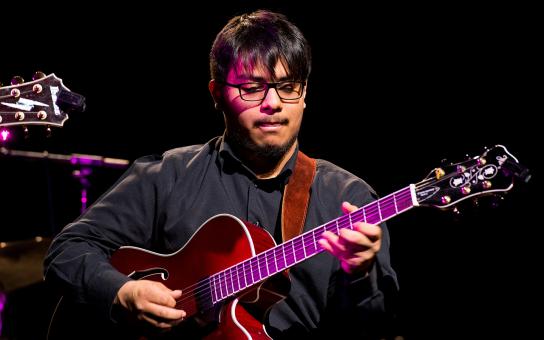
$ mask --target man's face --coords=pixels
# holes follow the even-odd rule
[[[238,88],[227,86],[223,87],[221,105],[225,115],[227,135],[237,146],[266,156],[279,156],[286,152],[295,142],[300,128],[303,114],[305,91],[300,99],[292,100],[282,100],[275,89],[270,88],[263,101],[246,101],[241,98]],[[249,71],[245,71],[243,67],[232,67],[228,74],[226,82],[232,84],[238,84],[250,82],[269,82],[289,80],[286,70],[282,63],[278,62],[275,67],[275,80],[271,78],[263,67],[256,67]]]

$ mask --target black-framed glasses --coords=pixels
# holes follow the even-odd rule
[[[262,101],[267,95],[270,88],[274,88],[276,91],[280,99],[289,101],[290,100],[296,100],[302,97],[305,84],[303,81],[283,81],[279,82],[252,82],[237,84],[233,84],[226,82],[218,82],[225,85],[238,88],[242,100],[249,101]]]

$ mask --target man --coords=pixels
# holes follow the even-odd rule
[[[285,188],[292,181],[299,156],[297,137],[301,125],[311,66],[310,47],[300,30],[282,15],[268,11],[258,11],[232,18],[217,36],[210,52],[211,79],[209,89],[217,108],[223,112],[226,126],[224,134],[204,144],[170,150],[159,157],[145,157],[136,161],[128,172],[80,218],[65,228],[54,240],[45,262],[45,280],[63,289],[65,298],[94,307],[115,324],[126,314],[156,328],[182,333],[191,319],[186,310],[175,305],[190,293],[181,287],[168,287],[159,280],[132,279],[110,264],[110,257],[118,247],[129,245],[164,254],[172,254],[185,246],[206,221],[219,214],[230,214],[265,229],[279,243],[283,243],[282,216]],[[393,297],[397,289],[396,275],[390,264],[388,234],[385,225],[377,226],[360,222],[337,233],[326,231],[317,242],[325,251],[290,268],[291,287],[286,297],[271,307],[262,321],[267,334],[274,338],[339,335],[376,337],[386,334],[391,314],[387,296]],[[307,206],[303,232],[317,227],[376,199],[376,195],[364,181],[327,161],[317,160]],[[252,337],[241,324],[240,337]],[[206,332],[213,332],[215,326],[205,325]]]

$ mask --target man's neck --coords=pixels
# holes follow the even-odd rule
[[[267,179],[277,177],[280,173],[295,151],[297,146],[298,141],[295,141],[291,147],[278,159],[274,159],[261,157],[255,157],[255,154],[252,152],[239,150],[239,154],[244,163],[256,174],[257,178],[262,179]]]

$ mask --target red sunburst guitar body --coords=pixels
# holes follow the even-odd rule
[[[97,320],[89,306],[77,305],[61,300],[51,322],[48,339],[83,338],[95,338],[96,331],[98,338],[102,338],[108,334],[130,339],[176,338],[187,332],[196,338],[215,339],[270,339],[266,332],[262,323],[268,309],[286,295],[290,285],[287,272],[282,271],[269,279],[250,286],[230,296],[232,285],[221,292],[221,287],[215,296],[223,301],[217,305],[202,299],[209,294],[195,294],[209,288],[194,284],[234,265],[251,258],[265,250],[276,246],[273,238],[264,230],[230,215],[217,215],[203,224],[186,245],[178,251],[168,255],[160,254],[134,247],[122,247],[112,255],[111,262],[119,271],[133,278],[153,280],[161,282],[171,289],[182,289],[183,294],[177,306],[187,312],[187,321],[183,321],[173,332],[158,333],[144,328],[140,328],[130,321],[123,322],[115,325],[104,320]],[[236,288],[240,289],[239,281]]]

